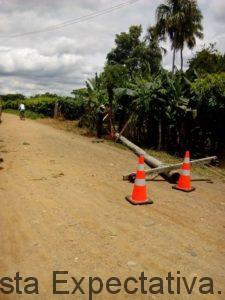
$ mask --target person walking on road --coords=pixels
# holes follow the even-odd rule
[[[25,106],[22,102],[19,106],[19,115],[21,120],[25,120]]]

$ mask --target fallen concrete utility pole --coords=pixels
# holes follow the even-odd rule
[[[146,170],[145,173],[146,175],[159,174],[166,172],[171,172],[169,171],[180,169],[183,163],[182,161],[181,163],[173,164],[164,165],[156,168]],[[190,161],[191,164],[204,164],[212,162],[212,161],[217,159],[217,157],[215,156],[211,156],[213,157],[209,157],[195,160]],[[123,180],[129,180],[129,179],[131,175],[132,174],[128,174],[123,176]]]
[[[117,139],[119,139],[123,145],[124,145],[134,152],[137,156],[143,155],[144,157],[145,163],[152,168],[157,168],[165,166],[165,164],[153,157],[148,154],[142,149],[136,145],[131,142],[123,136],[116,133],[115,135]],[[179,177],[179,173],[177,172],[173,172],[167,171],[165,172],[161,172],[160,175],[165,179],[170,182],[175,183],[178,179]]]

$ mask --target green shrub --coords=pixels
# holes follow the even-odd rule
[[[225,73],[220,74],[212,74],[200,79],[198,79],[193,83],[191,88],[194,95],[193,100],[196,104],[198,111],[197,123],[199,127],[199,139],[195,139],[207,143],[209,149],[211,149],[217,153],[220,153],[223,148],[225,144],[224,124],[225,116]]]
[[[63,98],[59,100],[60,109],[61,113],[65,119],[71,120],[78,119],[84,114],[85,108],[85,101],[82,99],[76,99],[68,97],[67,98]]]

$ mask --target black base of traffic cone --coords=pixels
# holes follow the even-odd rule
[[[192,187],[189,189],[188,190],[180,188],[176,186],[171,187],[176,190],[182,191],[188,193],[189,193],[196,190],[196,188],[194,187]]]
[[[133,205],[142,205],[153,204],[154,202],[152,200],[148,199],[146,201],[140,202],[134,201],[132,198],[132,196],[126,196],[125,199]]]

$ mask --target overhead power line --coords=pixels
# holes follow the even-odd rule
[[[8,36],[3,37],[3,36],[0,38],[15,38],[25,36],[42,33],[59,30],[72,25],[86,21],[96,18],[96,17],[111,13],[112,12],[120,9],[134,4],[140,0],[129,0],[131,1],[121,3],[106,9],[96,11],[92,13],[83,16],[59,23],[55,25],[49,26],[45,28],[28,32],[21,33],[15,34]]]

